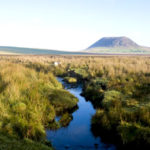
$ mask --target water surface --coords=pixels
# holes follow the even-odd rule
[[[97,149],[106,150],[115,150],[115,146],[108,144],[104,144],[99,137],[94,137],[94,136],[91,131],[91,121],[92,115],[94,115],[96,111],[93,107],[91,103],[91,102],[85,100],[85,98],[80,95],[82,91],[82,86],[80,85],[77,87],[71,87],[67,84],[62,81],[62,78],[58,78],[59,81],[64,85],[67,90],[79,99],[78,105],[79,109],[72,114],[73,115],[73,119],[67,127],[64,127],[59,129],[55,131],[47,130],[47,139],[51,141],[53,146],[56,150],[66,150],[64,149],[73,150],[93,150]]]

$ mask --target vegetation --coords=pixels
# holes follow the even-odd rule
[[[19,139],[15,137],[8,136],[1,134],[0,135],[0,150],[5,150],[3,149],[8,150],[52,150],[51,145],[51,144],[47,142],[42,142],[44,143],[40,142],[41,143],[33,141],[29,139]]]
[[[135,149],[140,147],[149,146],[150,148],[150,78],[150,58],[145,56],[112,56],[108,57],[104,56],[103,57],[89,56],[46,56],[26,56],[6,57],[2,56],[0,60],[7,60],[7,62],[19,63],[25,66],[37,74],[45,77],[53,71],[54,75],[61,76],[68,78],[75,78],[79,82],[83,83],[83,94],[88,100],[92,101],[93,105],[97,109],[96,113],[92,118],[91,124],[95,127],[98,136],[102,134],[112,136],[112,140],[116,140],[117,145],[118,141],[123,147],[134,145]],[[37,87],[36,91],[43,91],[48,94],[44,94],[44,98],[51,99],[50,101],[51,110],[56,113],[59,111],[63,112],[62,108],[73,107],[77,101],[75,100],[70,105],[67,99],[68,96],[62,94],[64,90],[60,86],[54,79],[51,90],[52,91],[48,92],[47,85],[44,89],[42,85]],[[13,103],[15,104],[5,107],[4,102],[8,102],[3,100],[4,101],[1,106],[1,114],[3,118],[7,117],[6,121],[2,123],[1,127],[8,129],[11,126],[5,127],[5,123],[9,122],[9,118],[11,118],[6,112],[17,111],[17,110],[23,112],[28,108],[30,108],[24,100],[21,100],[19,104]],[[5,91],[10,83],[5,81],[2,75],[1,80],[1,94]],[[69,117],[71,119],[67,113],[60,120],[60,124],[65,126]],[[53,113],[48,117],[44,117],[43,123],[48,125],[47,118],[49,118],[50,123],[54,118],[55,114]],[[61,103],[59,100],[62,97],[56,93],[59,92],[66,97]],[[55,60],[62,63],[58,66],[54,66],[53,63]],[[30,95],[34,95],[34,91],[32,94],[32,89],[36,88],[32,88],[28,91]],[[41,135],[43,130],[39,130]],[[70,94],[71,99],[74,99]],[[28,86],[22,86],[23,88]],[[13,97],[17,97],[17,93],[16,95]],[[15,115],[18,112],[14,112]],[[65,119],[65,124],[63,123]],[[39,132],[36,134],[39,135]],[[19,80],[16,81],[20,82]]]
[[[78,101],[77,98],[70,94],[68,93],[70,92],[60,89],[62,90],[60,90],[56,89],[58,90],[54,90],[48,93],[50,94],[48,96],[50,100],[51,98],[51,103],[54,107],[56,111],[56,112],[60,113],[66,110],[73,109],[76,105]]]
[[[73,83],[77,83],[77,79],[73,77],[65,77],[64,80],[65,81],[68,83],[73,84]]]
[[[73,118],[69,113],[65,113],[61,118],[60,120],[60,124],[65,127],[66,126],[68,125]]]
[[[33,143],[33,150],[38,146],[40,147],[37,149],[47,149],[47,147],[39,144],[36,144],[36,140],[37,141],[41,142],[45,140],[45,128],[48,128],[54,126],[55,118],[56,114],[60,112],[68,111],[74,108],[77,104],[77,99],[72,95],[68,92],[64,90],[62,86],[50,72],[46,73],[39,71],[38,72],[33,69],[27,68],[20,64],[13,63],[11,62],[1,61],[0,66],[0,112],[1,110],[0,119],[0,131],[3,135],[7,135],[12,136],[19,139],[18,145],[22,146],[26,148],[25,143],[29,144],[29,146]],[[6,144],[11,142],[10,138],[2,136],[0,135]],[[33,142],[28,141],[28,139],[35,141],[35,143]],[[10,150],[13,146],[13,142],[10,146]],[[17,144],[17,140],[12,141]]]

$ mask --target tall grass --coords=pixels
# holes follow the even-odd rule
[[[7,135],[14,136],[21,139],[28,138],[26,139],[31,139],[35,141],[43,141],[45,138],[45,127],[51,127],[55,120],[56,113],[61,110],[63,112],[64,110],[71,109],[77,105],[77,99],[68,92],[64,90],[62,86],[56,79],[53,74],[49,72],[45,73],[41,71],[37,71],[34,69],[28,68],[21,64],[16,63],[8,61],[2,61],[1,59],[0,66],[0,124],[0,132]],[[61,97],[66,96],[66,99]],[[51,96],[55,94],[55,97]]]
[[[66,79],[73,78],[77,79],[78,82],[82,81],[84,84],[83,94],[87,99],[91,100],[97,111],[92,120],[92,125],[96,125],[98,131],[102,128],[106,130],[103,131],[110,131],[114,133],[119,136],[123,144],[130,144],[134,143],[136,145],[150,145],[150,138],[149,134],[150,126],[150,62],[150,56],[102,56],[104,57],[98,56],[11,56],[7,57],[1,56],[1,61],[6,61],[11,63],[20,64],[29,68],[34,72],[34,70],[38,76],[44,76],[49,74],[49,72],[53,72],[55,75],[64,76]],[[20,97],[20,92],[17,92],[17,85],[13,86],[8,90],[9,78],[11,77],[6,77],[6,79],[2,79],[6,76],[1,73],[0,84],[1,82],[0,90],[2,94],[4,91],[11,91],[12,94],[14,90],[15,97]],[[4,100],[0,107],[2,113],[2,117],[9,118],[9,113],[7,113],[10,108],[8,104],[16,101],[13,95],[6,94],[7,96],[9,95],[9,100]],[[34,105],[38,104],[38,101],[34,101],[39,95],[31,89],[36,89],[36,91],[42,91],[48,88],[37,86],[29,86],[27,83],[26,87],[29,87],[29,91],[25,95],[32,96],[30,98]],[[29,108],[27,104],[22,100],[22,104],[18,104],[14,107],[18,107],[19,111],[23,111],[27,108]],[[50,103],[51,107],[55,110],[61,106],[67,107],[67,104],[63,105],[60,103],[55,104],[55,99],[54,102]],[[37,75],[34,73],[31,79],[35,79],[34,82],[37,80],[39,85],[39,79],[37,79]],[[53,94],[49,95],[49,97],[56,99],[55,91]],[[54,66],[54,61],[60,62],[60,66]],[[55,81],[52,85],[51,89],[54,89]],[[25,83],[21,83],[23,89]],[[60,88],[57,84],[56,84],[55,88]],[[13,72],[10,68],[9,73]],[[36,107],[35,106],[35,110],[40,108]],[[66,115],[63,120],[66,120]],[[48,85],[43,84],[48,87]]]

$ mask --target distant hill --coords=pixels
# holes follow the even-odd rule
[[[125,48],[132,47],[136,47],[136,48],[140,46],[134,42],[130,39],[126,37],[105,37],[99,40],[88,48],[103,47],[127,47]]]
[[[139,45],[130,39],[126,37],[105,37],[101,39],[96,42],[86,49],[86,52],[101,53],[139,53],[143,54],[150,53],[150,48],[148,47],[144,47]]]
[[[6,55],[11,54],[9,55],[15,54],[13,55],[17,54],[16,55],[20,54],[24,54],[39,55],[47,55],[45,54],[50,55],[83,55],[87,53],[83,52],[74,52],[66,51],[52,50],[44,49],[28,48],[18,47],[14,47],[0,46],[0,54],[8,54]]]
[[[150,48],[148,47],[143,47],[139,45],[130,39],[126,37],[104,37],[93,44],[88,48],[86,50],[78,52],[64,51],[55,50],[47,49],[30,48],[18,47],[4,46],[0,46],[0,54],[3,55],[31,55],[29,54],[34,55],[96,55],[114,54],[112,55],[119,54],[150,54]]]

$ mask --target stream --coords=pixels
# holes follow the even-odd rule
[[[73,119],[67,127],[63,127],[55,131],[49,130],[46,131],[48,141],[49,139],[56,150],[98,150],[96,149],[105,150],[114,150],[116,149],[114,145],[110,144],[106,144],[102,142],[100,137],[94,137],[91,130],[91,119],[93,115],[94,115],[96,111],[93,107],[91,103],[91,102],[85,100],[85,98],[80,95],[82,91],[82,87],[83,86],[79,85],[76,87],[70,87],[70,85],[65,83],[62,78],[57,78],[59,82],[60,82],[64,85],[65,89],[69,91],[71,93],[76,97],[78,98],[79,102],[78,101],[78,106],[79,108],[72,114],[73,118]]]

